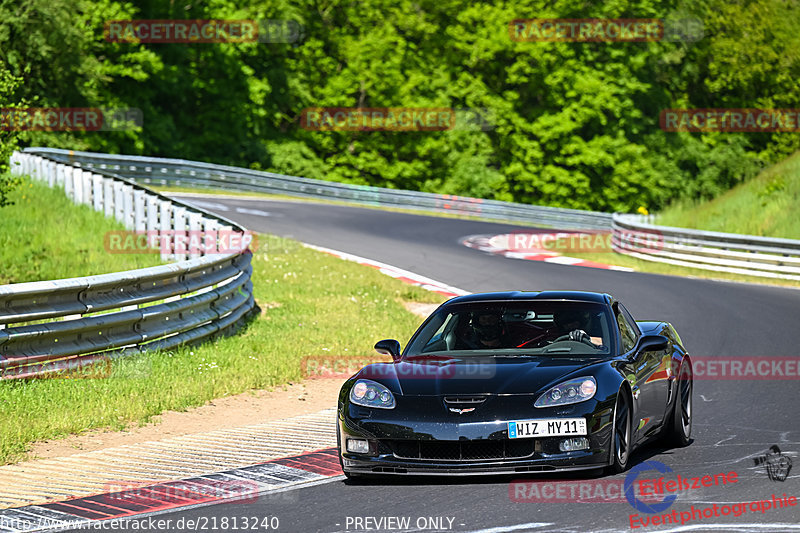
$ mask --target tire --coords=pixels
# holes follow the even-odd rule
[[[681,366],[680,372],[676,384],[676,396],[673,408],[669,419],[665,425],[663,437],[664,443],[675,447],[685,447],[690,443],[691,439],[693,412],[693,381],[690,363],[686,359]]]
[[[612,457],[608,472],[612,474],[618,474],[623,472],[627,469],[631,452],[632,434],[631,401],[629,395],[623,390],[619,390],[613,412],[613,420],[612,433],[609,453]]]

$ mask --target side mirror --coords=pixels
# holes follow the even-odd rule
[[[639,346],[640,346],[639,351],[643,352],[650,351],[662,351],[667,349],[669,345],[669,339],[662,335],[645,335],[640,340]]]
[[[394,361],[398,361],[400,358],[401,347],[399,341],[392,339],[384,339],[376,343],[374,347],[377,352],[384,355],[390,355]]]

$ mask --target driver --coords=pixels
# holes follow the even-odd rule
[[[602,337],[590,336],[586,331],[589,327],[591,320],[591,313],[586,311],[569,309],[560,311],[554,313],[554,322],[558,330],[559,337],[555,340],[571,340],[580,342],[584,342],[588,341],[595,346],[603,346],[603,341]]]
[[[479,348],[498,348],[504,346],[505,326],[502,312],[488,309],[477,311],[472,315],[471,324],[474,339]]]

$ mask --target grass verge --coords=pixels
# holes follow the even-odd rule
[[[77,205],[67,198],[62,190],[49,187],[41,183],[25,178],[21,186],[13,191],[10,197],[16,204],[0,208],[0,285],[14,283],[69,278],[149,267],[161,264],[159,254],[110,254],[104,247],[104,236],[106,232],[125,229],[123,225],[114,219],[107,218],[87,205]]]
[[[713,200],[705,202],[687,202],[675,204],[658,215],[656,224],[714,231],[783,238],[800,239],[800,219],[797,215],[797,209],[800,204],[800,151],[786,159],[764,170],[756,177],[731,189]]]
[[[94,428],[123,429],[132,424],[144,424],[166,410],[183,410],[204,404],[210,400],[254,389],[268,388],[303,379],[303,358],[310,356],[373,356],[372,347],[376,340],[387,338],[408,339],[421,320],[403,308],[402,301],[439,302],[444,297],[402,283],[375,270],[306,248],[294,241],[262,235],[252,263],[255,297],[263,312],[239,334],[200,346],[142,355],[115,362],[108,377],[96,379],[73,379],[61,378],[0,383],[0,465],[24,459],[31,443],[77,433]]]

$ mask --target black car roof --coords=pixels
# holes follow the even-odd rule
[[[504,292],[492,292],[478,293],[457,297],[447,301],[447,305],[454,304],[488,301],[542,300],[568,300],[609,304],[614,300],[609,294],[603,293],[580,291],[508,291]]]

